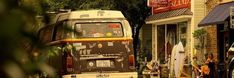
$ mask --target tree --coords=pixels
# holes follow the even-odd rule
[[[40,72],[46,72],[50,74],[50,75],[54,74],[53,70],[50,66],[46,64],[45,60],[48,50],[44,48],[44,44],[41,44],[36,36],[36,32],[39,27],[37,19],[39,14],[45,14],[45,10],[41,7],[42,2],[44,1],[32,0],[1,0],[0,3],[0,34],[0,48],[1,52],[0,57],[0,77],[3,78],[24,78],[31,77]],[[37,51],[32,51],[33,47],[37,47],[42,49]]]
[[[199,55],[200,59],[199,57],[198,60],[204,63],[206,59],[205,58],[205,54],[207,53],[204,52],[205,46],[205,38],[207,34],[206,30],[203,28],[202,29],[198,29],[194,31],[193,36],[194,38],[198,40],[198,42],[195,46],[195,50],[196,49],[200,51]]]

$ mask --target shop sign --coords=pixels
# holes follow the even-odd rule
[[[190,1],[192,0],[148,0],[148,6],[154,8],[152,9],[154,14],[167,11],[172,10],[183,8],[190,8]]]
[[[168,1],[170,0],[148,0],[148,6],[151,7],[155,7],[153,8],[158,7],[167,7],[168,5]]]
[[[147,0],[147,6],[150,7],[155,7],[156,5],[156,0]]]

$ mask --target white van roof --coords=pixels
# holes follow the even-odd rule
[[[89,19],[102,18],[100,19],[105,18],[103,19],[108,18],[125,18],[123,14],[122,15],[121,11],[106,10],[83,10],[81,11],[72,11],[69,16],[69,19]]]
[[[78,11],[73,11],[66,13],[61,13],[57,14],[54,20],[52,20],[51,24],[53,24],[59,21],[65,20],[76,19],[125,19],[124,15],[120,12],[122,11],[108,10],[80,10]]]

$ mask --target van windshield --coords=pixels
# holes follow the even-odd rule
[[[74,37],[77,38],[95,38],[99,37],[103,38],[108,37],[122,37],[123,35],[123,31],[121,23],[115,22],[96,22],[92,23],[76,23],[74,26],[75,34],[74,32]]]

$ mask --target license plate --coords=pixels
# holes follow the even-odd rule
[[[100,67],[110,67],[110,60],[96,60],[96,64],[98,64],[95,66]]]
[[[96,78],[109,78],[109,74],[98,74],[97,73]]]

